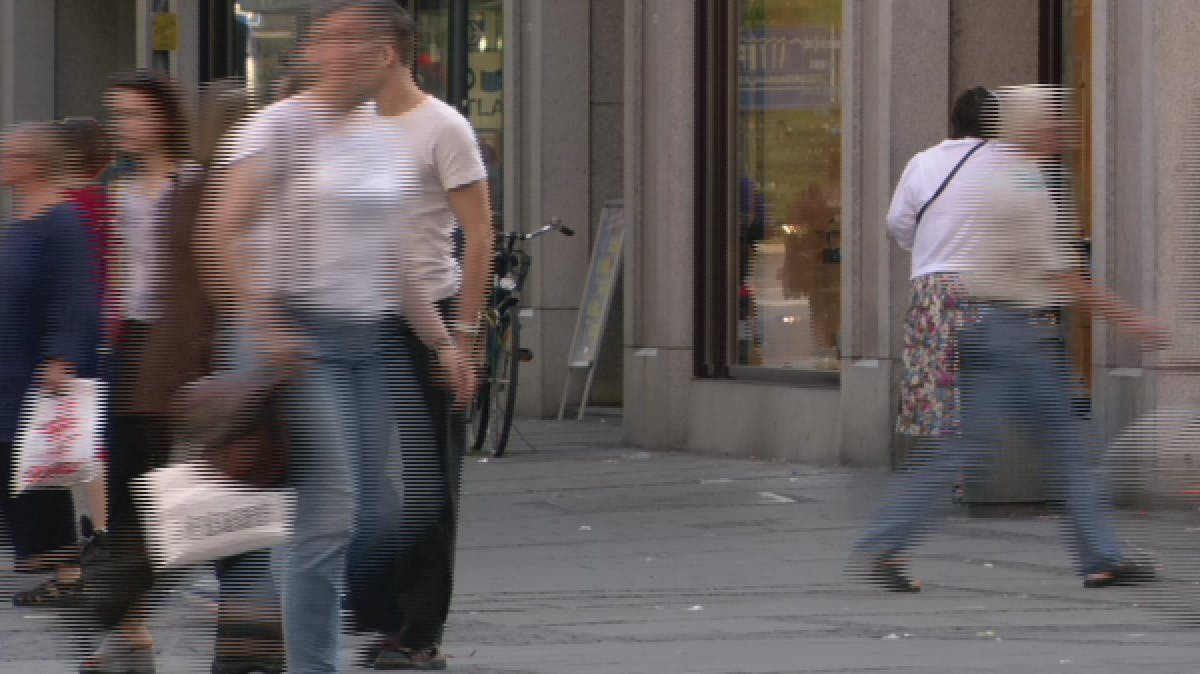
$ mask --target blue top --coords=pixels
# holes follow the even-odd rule
[[[100,329],[100,303],[85,226],[72,206],[59,205],[31,219],[0,225],[0,442],[13,442],[22,401],[40,365],[50,358],[62,359],[75,365],[78,375],[86,377],[96,377]]]

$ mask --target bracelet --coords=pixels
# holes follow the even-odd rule
[[[473,324],[459,322],[454,325],[454,332],[459,334],[472,335],[477,335],[483,332],[482,326],[477,323]]]

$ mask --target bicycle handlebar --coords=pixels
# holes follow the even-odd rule
[[[517,232],[509,233],[507,236],[524,241],[531,241],[554,231],[560,232],[566,236],[574,236],[575,233],[573,229],[563,224],[562,220],[558,218],[552,218],[550,223],[531,233],[521,233]]]

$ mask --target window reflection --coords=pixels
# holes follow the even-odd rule
[[[738,239],[739,283],[736,364],[780,368],[838,370],[841,312],[841,123],[839,78],[842,0],[740,0],[738,113],[739,193]]]

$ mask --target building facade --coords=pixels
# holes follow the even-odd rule
[[[1088,374],[1093,413],[1108,438],[1137,415],[1159,407],[1196,407],[1194,280],[1187,253],[1197,225],[1192,201],[1193,101],[1198,87],[1186,36],[1200,18],[1200,5],[1185,1],[1087,0],[907,0],[903,2],[819,0],[676,3],[669,0],[631,0],[626,3],[626,206],[631,242],[626,260],[625,415],[628,438],[641,446],[788,458],[820,463],[889,465],[898,449],[892,430],[897,402],[902,320],[908,305],[908,257],[887,238],[884,220],[891,193],[909,156],[945,137],[950,101],[964,87],[1059,81],[1072,89],[1084,122],[1081,146],[1066,159],[1096,279],[1171,323],[1176,342],[1169,351],[1143,355],[1131,340],[1084,316],[1072,316],[1072,347]]]
[[[556,216],[575,226],[580,237],[548,237],[531,245],[535,262],[522,314],[523,339],[536,355],[522,370],[519,405],[527,415],[556,413],[596,222],[605,202],[623,200],[626,229],[623,278],[600,356],[594,403],[623,406],[628,441],[638,446],[870,466],[891,465],[901,448],[892,431],[897,401],[902,321],[909,302],[908,257],[887,238],[884,218],[893,188],[909,156],[945,137],[950,101],[965,87],[1057,81],[1072,89],[1085,126],[1081,146],[1065,159],[1096,278],[1174,326],[1176,344],[1167,352],[1148,354],[1104,324],[1072,314],[1072,347],[1087,376],[1093,413],[1108,436],[1148,409],[1197,406],[1200,340],[1194,329],[1197,273],[1188,253],[1195,237],[1193,111],[1200,75],[1191,64],[1200,3],[1187,0],[409,0],[424,33],[417,66],[424,85],[468,113],[489,153],[499,218],[508,229],[531,229]],[[260,91],[278,75],[302,26],[303,0],[126,0],[114,2],[0,0],[0,122],[97,113],[104,74],[133,65],[169,66],[186,84],[239,75]]]

